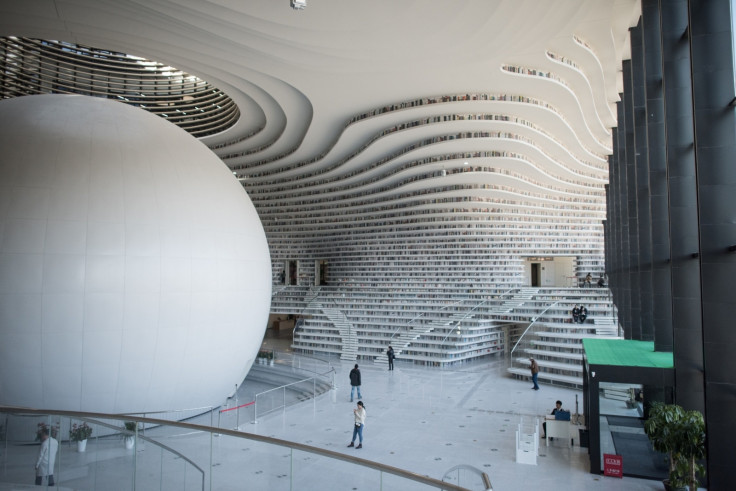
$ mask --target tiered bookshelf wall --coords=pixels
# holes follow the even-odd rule
[[[451,287],[392,289],[380,287],[343,287],[306,288],[300,287],[285,287],[273,298],[272,311],[292,313],[300,319],[293,336],[293,348],[299,352],[386,364],[385,352],[389,344],[394,347],[399,361],[432,366],[454,366],[470,361],[510,352],[521,338],[523,342],[514,352],[520,366],[525,364],[521,357],[536,356],[548,375],[544,380],[578,386],[578,380],[555,375],[580,374],[582,354],[581,339],[585,337],[615,336],[617,332],[608,290],[604,288],[513,288],[508,290],[478,291],[461,293]],[[573,303],[584,303],[589,311],[587,323],[573,325],[569,317]],[[520,338],[529,324],[536,319],[533,341],[530,332]],[[527,370],[518,375],[529,375]],[[604,320],[608,327],[601,328]]]
[[[223,155],[245,186],[261,216],[272,252],[274,283],[289,262],[298,262],[298,282],[275,295],[271,311],[305,317],[294,335],[294,348],[305,352],[385,363],[385,348],[391,343],[399,359],[422,365],[447,366],[514,350],[514,358],[538,356],[548,382],[578,386],[582,336],[598,335],[593,323],[599,318],[615,323],[606,289],[578,289],[587,273],[597,280],[604,268],[602,226],[605,210],[606,156],[610,151],[610,132],[601,126],[600,101],[585,101],[583,113],[564,113],[552,100],[546,101],[520,94],[475,93],[442,95],[387,105],[350,118],[341,132],[355,143],[345,147],[338,136],[331,147],[313,158],[287,162],[286,154],[247,161],[246,152]],[[522,84],[569,86],[554,70],[566,70],[573,85],[585,84],[585,67],[562,55],[546,54],[549,63],[544,70],[506,64],[499,68]],[[528,257],[565,258],[572,270],[554,281],[555,288],[525,289],[531,286]],[[572,299],[588,300],[589,320],[583,327],[568,323]],[[318,280],[314,274],[316,261],[327,262],[324,278]],[[573,137],[565,138],[549,124],[568,126]],[[520,364],[518,360],[510,373],[523,377]],[[311,288],[309,301],[297,298]],[[521,335],[535,318],[532,331]]]

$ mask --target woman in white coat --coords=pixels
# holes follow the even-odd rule
[[[41,445],[35,466],[36,474],[35,485],[41,485],[44,476],[48,476],[48,486],[54,486],[54,477],[53,475],[56,455],[58,450],[58,441],[49,435],[49,429],[44,427],[41,431]]]

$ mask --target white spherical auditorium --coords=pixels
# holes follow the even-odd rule
[[[271,263],[265,235],[251,200],[226,166],[204,145],[178,127],[143,110],[112,101],[81,96],[37,95],[0,101],[0,345],[0,404],[40,408],[110,412],[146,412],[222,404],[251,367],[266,328],[271,296]]]

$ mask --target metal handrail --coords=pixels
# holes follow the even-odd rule
[[[503,299],[503,297],[504,297],[511,292],[517,290],[521,290],[520,288],[516,287],[515,287],[508,290],[499,296],[498,299],[499,300]]]
[[[413,318],[405,325],[400,326],[394,331],[389,339],[389,343],[400,330],[408,330],[413,325],[416,320],[420,318],[426,314],[426,312],[422,312],[422,313],[418,315]],[[452,304],[443,307],[438,311],[441,312],[448,308],[453,307],[466,301],[464,300],[460,300]]]
[[[488,299],[485,299],[479,303],[467,312],[466,313],[461,319],[456,322],[455,327],[459,327],[462,322],[473,312],[488,301]],[[450,330],[443,340],[442,340],[440,344],[444,343],[453,331],[454,330]]]
[[[163,449],[175,455],[184,460],[198,470],[201,474],[202,486],[202,490],[204,491],[205,487],[205,473],[203,469],[193,461],[180,452],[164,444],[145,436],[142,432],[138,432],[138,430],[132,431],[122,428],[116,427],[108,423],[103,422],[96,419],[85,418],[79,417],[80,420],[109,428],[118,431],[123,434],[137,436],[137,438],[150,443]],[[138,423],[137,419],[125,414],[124,420],[120,414],[120,418],[124,421],[135,421]],[[116,417],[114,418],[107,418],[110,419],[119,419]]]
[[[459,464],[446,471],[443,477],[443,482],[452,472],[460,470],[465,470],[475,474],[479,476],[483,482],[484,491],[494,491],[488,474],[475,467],[465,464]]]
[[[295,341],[295,337],[297,333],[297,325],[300,318],[304,323],[307,320],[304,317],[304,313],[312,302],[318,299],[320,296],[321,287],[317,287],[317,291],[314,291],[314,295],[311,300],[307,301],[306,300],[313,291],[310,286],[304,298],[305,304],[301,311],[297,315],[295,322],[294,328],[292,331],[292,345]]]
[[[513,364],[513,356],[514,352],[523,338],[529,330],[537,321],[542,315],[550,309],[561,302],[559,300],[552,303],[536,316],[532,318],[532,321],[527,327],[519,338],[514,346],[511,350],[509,358]]]
[[[259,396],[263,397],[267,394],[277,391],[284,391],[284,399],[282,405],[271,409],[264,412],[262,415],[268,414],[279,409],[286,409],[286,390],[291,386],[295,386],[310,381],[312,382],[312,393],[313,397],[316,397],[316,377],[311,377],[304,379],[287,384],[261,392],[256,394],[253,401],[254,405],[253,419],[253,423],[258,423],[258,400]]]
[[[313,397],[317,397],[316,390],[316,379],[324,380],[330,383],[331,388],[335,389],[335,382],[336,370],[329,360],[325,360],[314,357],[304,357],[306,358],[326,363],[328,368],[326,371],[322,372],[305,368],[299,367],[298,370],[313,374],[313,376],[294,382],[269,389],[255,394],[252,403],[254,407],[253,422],[257,424],[258,414],[258,397],[279,390],[285,390],[290,386],[313,380]],[[284,359],[283,355],[286,353],[280,351],[272,350],[275,355],[280,353],[279,359]],[[265,411],[265,415],[279,408],[275,408],[270,411]],[[283,407],[287,407],[285,401]],[[332,375],[331,379],[328,375]]]
[[[279,439],[272,437],[234,430],[218,428],[185,422],[175,422],[153,418],[133,417],[126,415],[121,415],[90,412],[82,412],[42,409],[33,409],[9,406],[0,406],[0,413],[19,413],[45,415],[51,414],[73,418],[79,418],[133,420],[140,423],[155,425],[166,425],[188,430],[213,434],[218,434],[287,448],[333,459],[390,474],[422,484],[446,491],[471,491],[466,488],[388,465],[364,459],[347,454],[299,443]]]
[[[99,418],[110,419],[123,422],[132,421],[139,423],[150,418],[142,418],[126,414],[110,414],[76,413],[69,411],[60,411],[38,410],[18,407],[6,406],[0,406],[0,412],[12,414],[38,414],[44,416],[54,415],[66,417],[105,427],[119,433],[129,435],[137,435],[138,439],[148,442],[182,459],[200,472],[201,478],[201,489],[205,491],[205,473],[204,469],[182,453],[160,442],[145,436],[142,432],[126,430],[126,428],[113,425],[100,420]],[[171,422],[167,420],[155,420],[170,424]]]

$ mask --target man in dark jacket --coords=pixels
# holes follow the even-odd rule
[[[575,323],[579,323],[580,309],[576,304],[575,307],[571,310],[572,314],[573,322]]]
[[[354,368],[350,372],[349,376],[351,385],[351,397],[350,401],[353,402],[353,398],[356,387],[357,389],[358,398],[362,399],[360,388],[361,384],[361,374],[358,368],[358,364],[355,364]]]
[[[579,323],[584,323],[587,317],[588,313],[588,312],[587,308],[583,305],[581,305],[579,309],[579,313],[578,320]]]
[[[389,370],[393,370],[394,368],[394,360],[395,356],[393,348],[389,345],[387,351]]]

